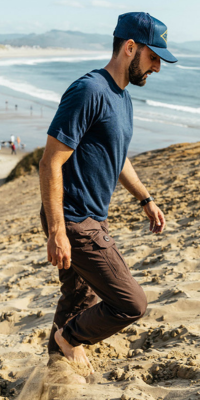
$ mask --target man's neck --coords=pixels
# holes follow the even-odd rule
[[[108,64],[103,68],[106,70],[107,70],[114,80],[119,87],[123,90],[124,90],[127,85],[128,85],[129,81],[127,74],[126,74],[124,66],[120,65],[120,64],[117,60],[112,58]]]

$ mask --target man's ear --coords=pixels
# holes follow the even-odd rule
[[[128,39],[130,40],[126,41],[124,49],[126,54],[129,57],[133,57],[131,56],[135,55],[137,48],[137,46],[133,39]]]

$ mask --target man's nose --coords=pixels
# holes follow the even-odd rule
[[[159,72],[161,67],[161,63],[160,59],[161,58],[157,59],[155,61],[154,60],[153,71],[158,73]]]

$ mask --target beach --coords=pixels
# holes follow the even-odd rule
[[[26,150],[30,151],[38,146],[43,147],[46,142],[46,134],[49,126],[58,108],[62,95],[75,80],[92,70],[105,68],[112,53],[104,51],[88,51],[75,49],[24,47],[18,48],[7,46],[0,49],[0,116],[1,124],[0,141],[9,140],[11,135],[20,136],[21,140],[26,146]],[[199,141],[200,118],[199,98],[198,94],[200,89],[199,72],[199,54],[190,57],[186,54],[181,54],[177,65],[168,65],[163,61],[160,74],[154,74],[148,78],[147,84],[142,88],[129,84],[127,88],[130,94],[133,106],[134,129],[130,147],[131,153],[140,153],[147,150],[166,147],[172,144],[189,141],[194,142]]]
[[[25,400],[81,399],[94,400],[98,398],[102,400],[200,400],[200,293],[199,284],[200,272],[199,268],[200,246],[200,191],[199,186],[200,170],[200,142],[171,145],[166,148],[146,152],[135,156],[131,161],[140,178],[165,214],[167,225],[162,235],[155,235],[149,232],[149,223],[137,200],[118,184],[112,198],[108,217],[111,234],[124,257],[134,278],[142,285],[148,300],[148,307],[144,317],[115,335],[92,346],[85,346],[87,354],[95,370],[95,375],[84,384],[76,383],[75,372],[84,377],[87,373],[80,366],[76,368],[64,359],[55,361],[53,369],[46,367],[48,360],[47,345],[54,314],[60,293],[60,287],[57,268],[48,263],[46,251],[46,240],[40,224],[39,212],[41,204],[38,173],[27,174],[1,186],[0,243],[1,254],[0,263],[1,288],[0,333],[0,398]],[[0,150],[1,171],[8,171],[11,156],[5,153],[3,159]]]
[[[107,53],[105,52],[107,51],[93,51],[80,49],[62,48],[58,48],[54,47],[50,48],[41,48],[36,46],[34,47],[23,46],[19,47],[14,47],[7,45],[5,46],[1,46],[0,49],[0,58],[28,58],[36,57],[61,56],[75,56],[82,55],[82,56],[90,54],[91,56],[98,53],[99,55]],[[110,52],[107,52],[109,56]]]
[[[4,183],[6,178],[15,166],[17,163],[19,161],[25,156],[26,152],[20,149],[16,148],[16,154],[11,154],[11,148],[7,147],[2,147],[0,151],[0,186]]]
[[[0,65],[1,69],[0,80],[0,118],[1,124],[0,141],[6,141],[10,140],[10,135],[16,135],[17,131],[21,139],[21,143],[24,143],[28,152],[39,146],[44,146],[46,142],[46,133],[51,122],[57,110],[62,94],[72,81],[65,82],[66,78],[64,69],[63,85],[58,94],[56,82],[55,93],[52,89],[52,76],[44,89],[43,84],[48,73],[45,69],[44,76],[38,77],[35,70],[38,67],[48,65],[52,63],[57,66],[61,61],[61,65],[69,64],[84,61],[103,59],[109,58],[109,53],[98,51],[90,51],[73,49],[53,48],[22,47],[0,46]],[[34,76],[37,81],[33,85]],[[27,71],[31,72],[27,76]]]

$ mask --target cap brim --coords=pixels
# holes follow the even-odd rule
[[[162,48],[148,45],[146,46],[148,47],[155,53],[163,60],[169,63],[174,63],[178,61],[166,48]]]

